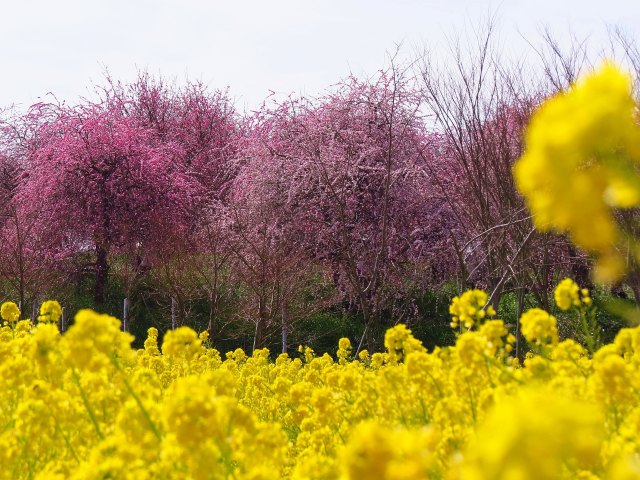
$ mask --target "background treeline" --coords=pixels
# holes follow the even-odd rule
[[[63,304],[67,323],[78,308],[91,307],[128,319],[126,327],[142,340],[149,325],[165,329],[185,324],[208,332],[218,348],[269,346],[278,352],[306,342],[320,350],[333,349],[339,336],[349,336],[359,348],[380,348],[385,327],[404,321],[429,345],[450,342],[448,304],[451,296],[471,286],[488,290],[492,303],[514,318],[530,302],[552,309],[551,289],[557,280],[568,275],[589,286],[589,260],[562,236],[537,233],[514,183],[510,169],[523,150],[522,132],[538,103],[575,81],[579,74],[607,57],[616,59],[640,78],[640,53],[632,38],[612,30],[606,52],[591,56],[585,43],[575,41],[565,49],[547,33],[532,54],[540,62],[514,62],[499,53],[491,25],[466,45],[453,44],[450,57],[436,61],[426,53],[409,65],[391,59],[388,66],[370,79],[348,77],[318,98],[296,97],[268,101],[257,111],[239,114],[226,91],[213,91],[201,83],[178,85],[143,73],[131,84],[107,79],[93,97],[76,103],[38,103],[25,112],[7,108],[0,128],[0,297],[19,302],[27,318],[44,299],[55,298]],[[640,278],[631,277],[615,291],[640,297]]]

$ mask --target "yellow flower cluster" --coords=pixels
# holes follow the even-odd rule
[[[455,329],[459,326],[469,329],[480,322],[486,317],[495,315],[495,311],[492,306],[487,306],[488,295],[483,291],[475,289],[464,292],[461,296],[454,297],[450,306],[449,312],[452,316],[451,327]]]
[[[41,322],[58,322],[62,315],[62,310],[61,306],[56,300],[50,300],[43,303],[40,308],[40,315],[37,319]]]
[[[12,322],[10,323],[16,322],[19,318],[21,313],[18,305],[13,302],[4,302],[0,308],[0,315],[5,322]]]
[[[590,293],[588,289],[581,289],[577,283],[568,277],[559,283],[554,291],[554,297],[556,304],[561,310],[566,311],[573,307],[590,306],[592,302],[590,297]]]
[[[62,336],[54,323],[23,320],[0,327],[0,479],[277,479],[315,480],[510,479],[607,479],[638,478],[640,453],[640,328],[623,329],[612,344],[603,346],[592,356],[574,340],[558,341],[555,319],[541,309],[527,311],[520,320],[525,337],[539,347],[520,366],[510,355],[513,337],[501,320],[487,319],[459,335],[455,346],[427,351],[404,324],[391,328],[385,336],[385,352],[353,354],[350,341],[340,339],[336,359],[302,348],[296,359],[282,353],[273,360],[264,348],[249,355],[239,349],[222,356],[200,335],[185,326],[167,333],[160,347],[158,330],[151,328],[142,350],[131,349],[132,336],[121,331],[118,319],[86,310],[79,312],[72,327]],[[482,291],[462,295],[451,309],[464,323],[463,314],[476,319],[487,298]]]
[[[556,318],[540,308],[532,308],[524,312],[520,320],[521,324],[522,333],[528,342],[540,344],[557,343],[558,339],[558,335]]]
[[[589,75],[569,90],[550,99],[534,114],[526,133],[526,150],[514,169],[517,186],[526,198],[537,228],[568,233],[575,244],[598,257],[597,274],[600,280],[609,281],[618,278],[624,271],[624,257],[618,250],[625,237],[615,220],[614,209],[640,206],[640,177],[637,170],[640,165],[640,128],[638,127],[630,77],[611,65],[605,65],[602,69]]]

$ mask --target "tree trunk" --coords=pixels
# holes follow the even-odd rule
[[[504,288],[505,282],[502,278],[494,277],[490,277],[489,290],[490,294],[493,294],[491,298],[491,305],[497,312],[499,309],[499,305]]]
[[[516,328],[516,358],[523,364],[525,355],[524,350],[524,345],[523,336],[521,331],[520,318],[522,315],[524,309],[525,291],[524,289],[519,289],[517,295],[517,305]]]
[[[281,319],[282,325],[281,324],[282,345],[282,353],[287,353],[287,311],[286,306],[283,302],[281,309]]]
[[[593,284],[590,277],[589,266],[586,261],[581,261],[577,249],[570,245],[568,250],[571,257],[576,259],[571,264],[571,274],[574,281],[579,285],[584,288],[593,289]]]
[[[210,308],[208,325],[207,330],[211,338],[213,337],[213,329],[214,323],[217,313],[217,296],[214,294],[209,295],[209,300]]]
[[[19,299],[18,305],[19,305],[20,314],[20,318],[24,318],[24,315],[22,310],[24,305],[26,305],[25,300],[25,295],[23,283],[21,280],[20,284]]]
[[[102,305],[105,301],[108,277],[108,272],[109,268],[108,261],[108,253],[106,249],[100,245],[96,245],[96,278],[94,300],[97,305]]]
[[[367,348],[370,354],[377,352],[381,352],[384,348],[384,336],[381,319],[379,314],[370,312],[367,320],[365,324],[366,328],[366,342]]]
[[[265,347],[266,335],[266,313],[265,304],[264,300],[260,297],[259,302],[258,316],[254,338],[253,346],[253,350],[259,349]]]
[[[253,352],[257,349],[263,348],[264,344],[264,334],[265,336],[264,321],[260,316],[257,320],[255,333],[254,337],[253,348]]]
[[[630,287],[633,292],[635,302],[637,307],[640,307],[640,273],[635,268],[628,276],[626,280],[627,285]]]

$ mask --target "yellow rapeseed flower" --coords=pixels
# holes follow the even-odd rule
[[[526,133],[526,150],[513,169],[518,188],[525,197],[537,228],[543,231],[551,230],[568,233],[578,246],[601,258],[601,268],[596,272],[602,281],[610,281],[622,275],[624,267],[615,247],[622,235],[613,215],[613,209],[640,206],[640,177],[637,170],[640,164],[640,131],[635,118],[635,105],[630,77],[612,65],[607,64],[573,85],[570,89],[547,100],[533,116]]]
[[[0,315],[2,318],[4,320],[12,323],[18,320],[20,316],[20,311],[17,305],[13,302],[4,302],[0,308]]]
[[[561,281],[554,290],[554,298],[557,306],[564,311],[568,310],[573,306],[580,305],[580,299],[579,295],[580,289],[577,283],[568,278]]]
[[[557,343],[558,339],[557,323],[556,318],[540,308],[533,308],[526,311],[522,316],[520,320],[522,333],[529,342],[541,344],[553,343]]]
[[[60,305],[57,301],[53,300],[43,302],[40,308],[40,315],[37,319],[41,322],[58,322],[62,314],[62,309]]]

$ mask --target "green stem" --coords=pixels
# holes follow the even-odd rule
[[[131,386],[128,380],[124,371],[118,362],[116,357],[113,354],[111,357],[112,362],[118,371],[122,373],[122,379],[128,392],[129,392],[136,402],[142,414],[149,426],[151,430],[159,441],[162,437],[161,432],[153,421],[148,411],[144,406],[140,398],[135,392]]]
[[[53,418],[55,422],[57,430],[58,430],[63,438],[66,445],[72,454],[74,458],[77,463],[80,463],[80,460],[75,450],[71,444],[69,439],[64,430],[61,426],[56,416],[52,414]]]
[[[75,382],[78,387],[80,394],[82,400],[90,418],[95,428],[96,432],[100,439],[104,439],[104,435],[102,433],[98,423],[97,419],[93,410],[90,404],[85,392],[80,383],[80,378],[75,367],[72,370]]]

